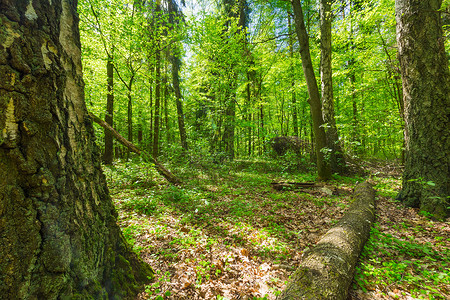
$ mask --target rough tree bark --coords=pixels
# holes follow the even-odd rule
[[[321,37],[320,41],[321,53],[320,71],[321,77],[322,103],[323,120],[327,125],[326,133],[328,148],[331,150],[330,155],[330,165],[333,173],[345,173],[346,169],[345,165],[345,161],[342,149],[340,145],[337,126],[336,126],[333,94],[332,71],[332,59],[331,36],[332,15],[331,6],[331,0],[320,0],[320,23]]]
[[[403,187],[399,197],[407,205],[420,208],[431,213],[437,218],[442,219],[449,215],[450,174],[450,77],[447,54],[445,50],[440,11],[442,1],[432,0],[396,0],[397,38],[403,85],[403,95],[405,114],[405,127],[406,159],[405,170],[403,176]]]
[[[100,152],[94,141],[94,130],[85,106],[81,66],[81,60],[76,1],[65,0],[51,1],[0,0],[0,214],[0,294],[3,299],[123,299],[132,297],[153,272],[149,266],[138,259],[127,244],[117,224],[117,214],[112,203],[100,165]]]
[[[296,33],[300,44],[300,52],[304,74],[307,85],[312,118],[315,141],[316,145],[315,149],[316,153],[318,173],[319,180],[329,180],[331,177],[331,169],[322,149],[327,148],[327,141],[325,131],[323,127],[324,123],[322,115],[322,109],[320,97],[316,79],[311,59],[309,45],[309,38],[306,29],[300,0],[293,0],[292,3],[294,13]]]
[[[365,182],[356,186],[353,203],[340,221],[324,235],[314,248],[304,254],[303,260],[299,267],[291,277],[291,280],[277,300],[321,299],[338,300],[343,300],[347,299],[348,290],[352,281],[355,267],[359,256],[369,236],[371,226],[375,219],[375,193],[372,187],[369,183]]]

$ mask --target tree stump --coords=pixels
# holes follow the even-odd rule
[[[365,182],[358,185],[355,190],[353,203],[340,221],[324,235],[314,248],[304,254],[303,261],[298,269],[293,274],[289,283],[281,295],[277,297],[278,300],[299,299],[324,299],[343,300],[347,299],[348,290],[352,281],[355,267],[359,256],[369,236],[370,230],[372,225],[375,220],[375,192],[369,183]]]

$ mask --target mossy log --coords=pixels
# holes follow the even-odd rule
[[[316,246],[305,254],[301,264],[291,277],[291,279],[284,291],[277,298],[278,300],[299,299],[324,299],[343,300],[347,299],[348,290],[352,281],[355,267],[359,256],[369,236],[371,226],[375,220],[375,202],[374,204],[375,193],[372,187],[369,183],[365,182],[357,186],[354,193],[354,199],[348,210],[340,221],[323,236]]]
[[[181,185],[182,181],[179,179],[148,153],[138,148],[133,144],[126,139],[119,133],[107,123],[89,111],[89,115],[93,121],[112,133],[112,134],[120,143],[126,147],[131,151],[137,154],[142,156],[154,164],[157,171],[161,175],[167,180],[171,183],[175,185]]]

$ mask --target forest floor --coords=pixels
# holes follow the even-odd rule
[[[155,271],[155,280],[139,295],[139,299],[275,299],[301,260],[303,252],[314,245],[327,230],[340,219],[348,206],[355,184],[367,179],[359,176],[347,177],[337,176],[325,186],[314,188],[277,191],[272,188],[271,182],[314,182],[315,174],[280,168],[280,162],[258,161],[241,161],[220,165],[185,165],[171,166],[173,172],[186,183],[180,187],[171,186],[155,173],[152,166],[141,161],[130,162],[119,162],[105,169],[111,194],[119,213],[119,223],[126,238],[136,251]],[[394,199],[401,185],[399,169],[387,166],[367,168],[377,193],[377,220],[360,259],[349,296],[349,300],[384,299],[450,299],[450,223],[433,221],[416,209],[406,208]]]

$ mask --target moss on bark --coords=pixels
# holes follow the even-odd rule
[[[85,107],[76,8],[76,1],[64,0],[51,4],[47,1],[29,1],[18,0],[1,3],[0,16],[1,27],[0,32],[0,70],[0,294],[3,299],[120,299],[133,298],[141,285],[152,277],[153,271],[130,250],[117,224],[117,214],[109,194],[100,164],[100,152],[94,141],[93,126]]]

